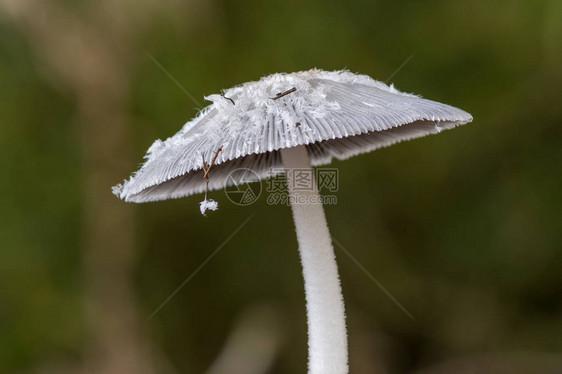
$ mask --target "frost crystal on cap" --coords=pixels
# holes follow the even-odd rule
[[[203,177],[203,161],[209,162],[219,147],[223,147],[209,175],[209,190],[221,188],[233,178],[226,179],[231,171],[241,167],[251,169],[261,178],[267,177],[269,169],[282,167],[279,149],[305,145],[313,166],[328,163],[334,158],[343,159],[401,141],[439,132],[472,121],[472,116],[457,108],[404,93],[364,75],[359,75],[344,71],[328,72],[314,69],[290,74],[274,74],[253,82],[248,82],[206,97],[212,104],[203,109],[195,118],[186,123],[178,133],[164,141],[158,140],[148,149],[145,165],[122,185],[115,186],[113,190],[116,195],[128,201],[142,202],[182,197],[205,191],[206,181]]]

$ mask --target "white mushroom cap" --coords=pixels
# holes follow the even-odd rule
[[[221,95],[212,95],[205,98],[213,103],[203,109],[195,118],[186,123],[178,133],[164,141],[156,140],[148,150],[145,164],[122,185],[115,186],[113,192],[126,201],[143,202],[182,197],[205,191],[206,181],[203,177],[203,159],[209,164],[216,151],[222,146],[209,175],[209,190],[221,188],[234,181],[227,179],[231,171],[240,168],[252,169],[260,178],[269,177],[271,168],[282,168],[280,149],[306,145],[312,166],[327,164],[334,158],[343,159],[402,141],[435,133],[472,121],[471,114],[457,108],[401,92],[369,77],[344,71],[329,72],[314,69],[290,74],[275,74],[225,90]]]

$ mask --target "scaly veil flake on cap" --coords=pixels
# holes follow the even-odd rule
[[[471,115],[457,108],[401,92],[369,77],[344,71],[329,72],[315,69],[291,74],[274,74],[253,82],[248,82],[206,97],[212,104],[205,108],[176,134],[165,141],[156,140],[147,152],[145,165],[126,182],[113,188],[115,194],[126,201],[143,202],[177,198],[224,187],[229,183],[240,182],[228,177],[231,171],[241,168],[253,170],[256,179],[272,176],[271,170],[294,169],[310,170],[312,166],[329,163],[333,158],[343,159],[402,141],[435,133],[472,121]],[[309,374],[340,374],[348,372],[347,339],[343,298],[333,249],[325,215],[316,184],[308,191],[296,191],[289,180],[288,186],[304,275],[309,337]],[[202,214],[207,209],[216,210],[217,204],[206,196],[200,207]]]

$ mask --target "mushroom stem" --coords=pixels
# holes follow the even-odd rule
[[[284,168],[288,170],[287,175],[287,181],[303,271],[307,311],[309,349],[308,374],[343,374],[348,372],[348,356],[344,306],[343,299],[333,247],[323,207],[305,146],[301,145],[293,148],[281,149]],[[296,189],[293,180],[297,173],[307,172],[311,178],[311,182],[306,190]]]

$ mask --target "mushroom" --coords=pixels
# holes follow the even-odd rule
[[[252,169],[253,180],[246,178],[245,182],[270,177],[273,170],[294,169],[306,169],[331,162],[332,158],[343,159],[402,141],[440,132],[471,121],[471,114],[454,107],[407,94],[367,76],[344,71],[330,72],[315,69],[291,74],[274,74],[253,82],[245,83],[204,98],[212,102],[176,134],[165,141],[158,140],[149,148],[144,165],[122,185],[115,186],[113,191],[118,197],[131,202],[146,202],[187,196],[239,182],[228,177],[231,171],[241,168]],[[289,179],[288,187],[304,276],[308,328],[309,350],[308,369],[311,374],[348,373],[347,339],[343,298],[330,234],[316,183],[308,191],[297,191]],[[205,202],[202,207],[216,208],[214,202]],[[213,165],[209,168],[209,160],[213,160]]]

